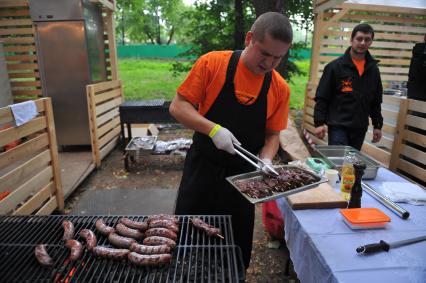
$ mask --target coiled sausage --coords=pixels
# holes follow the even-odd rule
[[[92,231],[88,229],[82,229],[79,233],[80,236],[85,239],[86,243],[86,247],[90,252],[97,244],[97,240],[96,236],[93,231]]]
[[[69,258],[71,261],[75,261],[79,259],[81,256],[83,252],[83,248],[82,244],[79,241],[72,239],[71,240],[67,240],[65,244],[66,247],[70,248],[70,254]]]
[[[134,221],[128,218],[120,218],[119,223],[121,223],[130,228],[137,229],[141,231],[147,230],[148,226],[147,222],[144,222]]]
[[[116,228],[116,232],[122,236],[135,239],[137,240],[142,238],[143,237],[143,233],[136,229],[133,229],[126,226],[120,223],[118,223],[115,228]]]
[[[149,228],[165,228],[170,230],[176,233],[176,235],[179,231],[179,228],[177,224],[171,220],[167,219],[156,219],[149,222]]]
[[[148,217],[147,221],[148,225],[151,221],[161,219],[166,219],[171,221],[178,225],[179,221],[177,217],[173,215],[163,214],[159,214],[157,215],[152,215]]]
[[[171,262],[172,256],[169,254],[148,255],[142,255],[135,252],[130,252],[128,255],[128,259],[133,263],[140,266],[151,266],[167,264]]]
[[[113,245],[120,248],[124,248],[128,249],[132,243],[136,243],[136,241],[135,239],[121,236],[115,233],[111,233],[108,237],[109,242]]]
[[[165,237],[173,240],[174,241],[178,240],[177,239],[177,234],[174,232],[165,228],[151,228],[146,231],[145,232],[146,237],[155,236]]]
[[[132,243],[130,247],[130,251],[136,252],[140,254],[150,255],[155,254],[161,254],[170,253],[171,249],[168,245],[163,244],[163,245],[154,246],[146,245],[141,245],[136,243]]]
[[[152,236],[148,237],[143,240],[143,244],[148,245],[154,245],[154,246],[163,244],[167,245],[172,249],[176,246],[176,242],[168,238],[157,236]]]
[[[64,231],[63,238],[61,238],[65,241],[68,240],[73,239],[75,230],[72,222],[68,220],[64,220],[62,223],[62,224]]]
[[[107,236],[111,233],[114,233],[115,231],[115,229],[113,227],[107,226],[103,220],[104,219],[98,219],[95,224],[96,230],[100,232],[102,234],[106,236]]]
[[[53,260],[49,255],[46,249],[46,245],[44,244],[40,244],[35,247],[35,255],[37,260],[41,265],[46,266],[52,266],[54,262],[53,261]]]
[[[93,253],[96,257],[97,256],[105,258],[115,259],[119,260],[120,259],[126,259],[130,251],[127,249],[120,249],[110,248],[101,246],[97,246],[93,248]]]

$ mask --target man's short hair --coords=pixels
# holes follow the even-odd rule
[[[251,28],[253,35],[253,41],[263,41],[265,34],[269,34],[273,39],[279,40],[286,43],[291,43],[293,38],[293,34],[291,25],[287,17],[279,13],[275,12],[267,12],[260,15],[253,24]]]
[[[355,27],[352,32],[351,37],[351,41],[359,30],[359,32],[362,32],[368,34],[372,34],[372,39],[374,39],[374,31],[372,27],[369,24],[363,23],[356,26]]]

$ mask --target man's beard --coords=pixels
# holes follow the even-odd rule
[[[362,55],[366,54],[367,50],[361,51],[363,52],[359,52],[354,48],[352,48],[352,52],[358,55]]]

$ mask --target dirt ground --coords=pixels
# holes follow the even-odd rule
[[[177,190],[181,179],[184,161],[184,157],[179,155],[153,155],[145,156],[136,163],[132,164],[130,172],[124,171],[123,155],[120,149],[118,147],[106,157],[102,163],[101,167],[93,172],[66,201],[66,212],[69,213],[79,199],[79,197],[84,191],[96,189],[133,188],[141,189],[150,188],[156,188]],[[261,205],[256,205],[256,214],[252,258],[251,265],[247,271],[246,278],[246,282],[299,282],[291,266],[287,274],[286,270],[288,269],[289,253],[283,242],[279,248],[268,248],[271,244],[269,237],[262,224],[261,211]],[[179,137],[188,138],[192,135],[191,131],[183,129],[170,129],[161,130],[158,139],[161,140],[170,140]]]

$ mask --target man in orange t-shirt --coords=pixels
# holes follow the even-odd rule
[[[224,178],[254,170],[253,166],[235,154],[234,143],[238,143],[254,154],[258,154],[266,163],[270,164],[279,147],[279,132],[286,127],[288,115],[290,90],[286,82],[274,69],[287,53],[292,41],[292,30],[288,19],[280,13],[268,12],[260,16],[246,35],[244,51],[221,51],[211,52],[200,57],[185,80],[179,88],[170,106],[170,113],[180,122],[195,131],[191,148],[188,152],[176,203],[175,213],[195,215],[231,215],[235,242],[242,250],[245,267],[248,268],[251,254],[254,220],[254,206],[238,193]],[[219,226],[221,223],[210,223]]]
[[[374,30],[369,24],[359,24],[353,30],[351,36],[351,46],[346,50],[345,54],[326,65],[316,91],[314,114],[315,133],[318,138],[323,139],[328,129],[328,145],[348,145],[360,150],[362,146],[368,128],[370,116],[373,126],[373,143],[380,141],[382,134],[383,118],[381,114],[382,92],[382,85],[379,69],[377,65],[378,61],[371,56],[368,50],[374,40]]]

